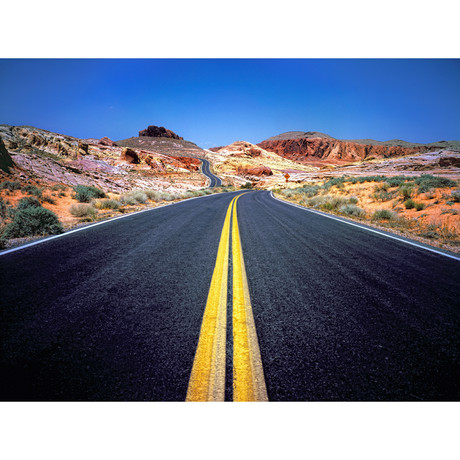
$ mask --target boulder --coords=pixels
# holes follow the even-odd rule
[[[117,144],[107,137],[102,137],[98,142],[99,145],[107,146],[112,147],[116,147],[117,145]]]

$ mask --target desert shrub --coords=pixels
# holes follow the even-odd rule
[[[40,206],[30,206],[23,209],[17,209],[12,222],[6,226],[4,234],[5,238],[12,238],[52,234],[58,234],[63,232],[63,228],[57,216],[51,211]]]
[[[251,182],[247,182],[239,187],[242,189],[252,189],[252,184]]]
[[[123,195],[122,196],[120,200],[123,204],[131,205],[135,205],[141,203],[146,203],[148,199],[147,195],[144,191],[140,190],[134,190],[132,191],[127,193]]]
[[[328,195],[321,196],[316,196],[309,199],[304,202],[309,206],[329,211],[333,210],[337,210],[339,207],[344,205],[349,204],[349,200],[344,197]]]
[[[0,184],[0,190],[8,190],[10,191],[19,190],[21,189],[21,185],[20,182],[14,181],[4,181],[4,182]]]
[[[93,186],[78,185],[73,188],[75,192],[75,198],[81,203],[89,203],[92,199],[101,198],[105,198],[106,196],[105,192],[98,188]]]
[[[450,199],[450,200],[456,203],[460,202],[460,190],[454,190],[451,192]]]
[[[361,208],[352,204],[346,204],[348,205],[343,205],[339,208],[339,212],[340,212],[347,215],[358,217],[364,217],[365,215],[365,211]]]
[[[400,187],[399,192],[402,196],[403,198],[407,200],[408,199],[412,196],[413,191],[413,187],[407,186],[402,186],[404,187]]]
[[[33,195],[40,198],[42,195],[42,189],[39,188],[33,185],[27,185],[22,188],[22,190],[23,192],[28,194]]]
[[[148,199],[153,201],[156,202],[162,201],[163,197],[163,193],[161,191],[153,190],[144,190],[144,192],[147,196]]]
[[[411,178],[407,176],[392,176],[394,177],[390,177],[386,178],[386,182],[392,187],[399,187],[406,182],[411,180]]]
[[[373,194],[373,196],[376,201],[382,201],[380,202],[388,201],[394,198],[395,196],[395,192],[389,192],[385,190],[381,190]]]
[[[398,217],[396,213],[386,209],[381,209],[375,211],[372,216],[372,220],[390,220],[388,221],[394,220]]]
[[[6,219],[8,215],[8,211],[9,207],[7,202],[4,201],[2,197],[0,197],[0,218],[5,219]]]
[[[375,192],[388,191],[388,190],[391,186],[388,182],[384,182],[376,186],[375,187]]]
[[[354,196],[351,196],[348,200],[349,203],[352,204],[357,204],[358,202],[358,198]]]
[[[76,217],[82,218],[86,218],[90,220],[94,220],[95,219],[97,215],[97,211],[92,205],[88,204],[82,204],[75,204],[70,206],[69,210],[72,215]]]
[[[418,192],[423,193],[428,191],[434,188],[442,188],[453,187],[457,185],[456,182],[448,178],[436,176],[429,174],[424,174],[414,180],[418,187]]]
[[[314,186],[306,186],[296,189],[298,192],[305,196],[310,198],[311,197],[315,196],[319,193],[320,187],[316,185]]]
[[[425,208],[425,204],[420,202],[416,202],[415,205],[415,207],[416,211],[420,211],[424,209]]]
[[[55,204],[56,202],[56,201],[52,196],[48,195],[43,195],[42,199],[43,201],[51,204]]]
[[[67,187],[65,185],[61,184],[56,184],[54,185],[53,185],[51,189],[54,191],[63,191],[67,190]]]
[[[348,180],[346,177],[335,177],[330,179],[323,184],[323,188],[327,190],[328,190],[333,186],[337,186],[341,185]]]
[[[412,199],[410,198],[404,202],[404,205],[406,209],[411,209],[415,208],[415,201]]]
[[[164,201],[172,201],[179,198],[181,197],[178,194],[170,192],[164,192]]]
[[[100,209],[114,209],[116,210],[120,208],[121,204],[119,201],[112,199],[98,199],[100,200],[96,200],[92,203],[95,208]]]
[[[41,204],[38,199],[37,199],[33,197],[23,197],[18,203],[16,210],[22,210],[31,207],[41,207]]]

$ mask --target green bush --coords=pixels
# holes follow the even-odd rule
[[[93,220],[95,219],[97,215],[97,211],[92,205],[88,204],[76,204],[70,206],[69,210],[72,215],[76,217],[83,218],[88,218],[89,220]]]
[[[105,198],[106,196],[105,192],[93,186],[78,185],[74,187],[75,194],[75,198],[81,203],[89,203],[92,199],[101,198]]]
[[[400,188],[399,191],[403,198],[407,200],[408,199],[412,196],[413,191],[413,187],[408,186],[404,186]]]
[[[375,211],[372,217],[373,220],[387,220],[391,221],[396,219],[397,215],[396,213],[386,209],[381,209]]]
[[[404,202],[405,209],[411,209],[415,208],[416,203],[415,202],[413,199],[409,199]]]
[[[6,181],[0,184],[0,190],[5,190],[5,189],[10,191],[19,190],[21,189],[21,185],[20,182],[14,181]]]
[[[1,196],[0,198],[0,217],[1,219],[5,219],[9,216],[9,212],[11,209],[9,202],[5,202]]]
[[[418,187],[418,192],[423,193],[428,191],[434,188],[445,188],[458,186],[456,182],[448,178],[436,176],[429,174],[424,174],[414,180]]]
[[[389,192],[383,189],[373,194],[374,199],[381,202],[388,201],[394,198],[395,197],[395,193],[393,192]]]
[[[386,182],[392,187],[399,187],[406,182],[411,180],[412,179],[408,176],[396,176],[392,177],[386,178]]]
[[[358,198],[354,196],[351,196],[348,200],[349,203],[352,204],[357,204],[358,202]]]
[[[320,187],[315,185],[316,186],[307,186],[296,189],[298,192],[305,196],[310,198],[317,195],[319,193]]]
[[[415,207],[416,211],[420,211],[424,209],[425,208],[425,204],[420,202],[416,202],[418,203],[415,203]]]
[[[22,190],[23,192],[28,194],[33,195],[40,198],[42,195],[42,189],[39,188],[33,185],[27,185],[22,188]]]
[[[14,238],[41,235],[58,234],[63,232],[63,228],[57,216],[51,211],[40,206],[31,206],[21,209],[17,209],[12,222],[6,226],[4,236],[7,238]]]
[[[23,197],[19,202],[16,208],[16,210],[20,210],[32,207],[41,207],[41,203],[36,198],[32,197]]]

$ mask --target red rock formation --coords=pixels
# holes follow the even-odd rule
[[[261,166],[252,168],[245,167],[240,165],[237,169],[237,174],[241,175],[245,175],[260,176],[258,177],[273,175],[272,171],[269,167],[265,166]]]
[[[151,137],[162,137],[175,139],[179,140],[183,140],[183,137],[181,137],[176,134],[170,130],[163,127],[153,126],[148,126],[148,128],[144,130],[139,131],[139,137],[144,137],[142,136]]]
[[[201,163],[199,159],[188,157],[173,156],[172,158],[173,158],[177,160],[182,163],[182,167],[191,171],[197,171],[200,169],[200,165]]]
[[[417,147],[413,148],[408,148],[396,146],[371,145],[333,139],[321,138],[301,138],[295,139],[264,141],[256,145],[262,148],[294,161],[305,163],[310,163],[315,160],[326,160],[332,163],[351,162],[373,158],[382,158],[402,156],[407,155],[426,150],[426,148]]]

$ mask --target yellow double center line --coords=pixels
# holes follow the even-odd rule
[[[233,401],[264,401],[268,400],[250,299],[237,218],[237,201],[241,195],[232,199],[228,208],[221,236],[214,270],[209,291],[187,393],[186,401],[225,401],[225,382],[227,294],[229,249],[230,223],[233,208],[232,237],[233,279]]]

